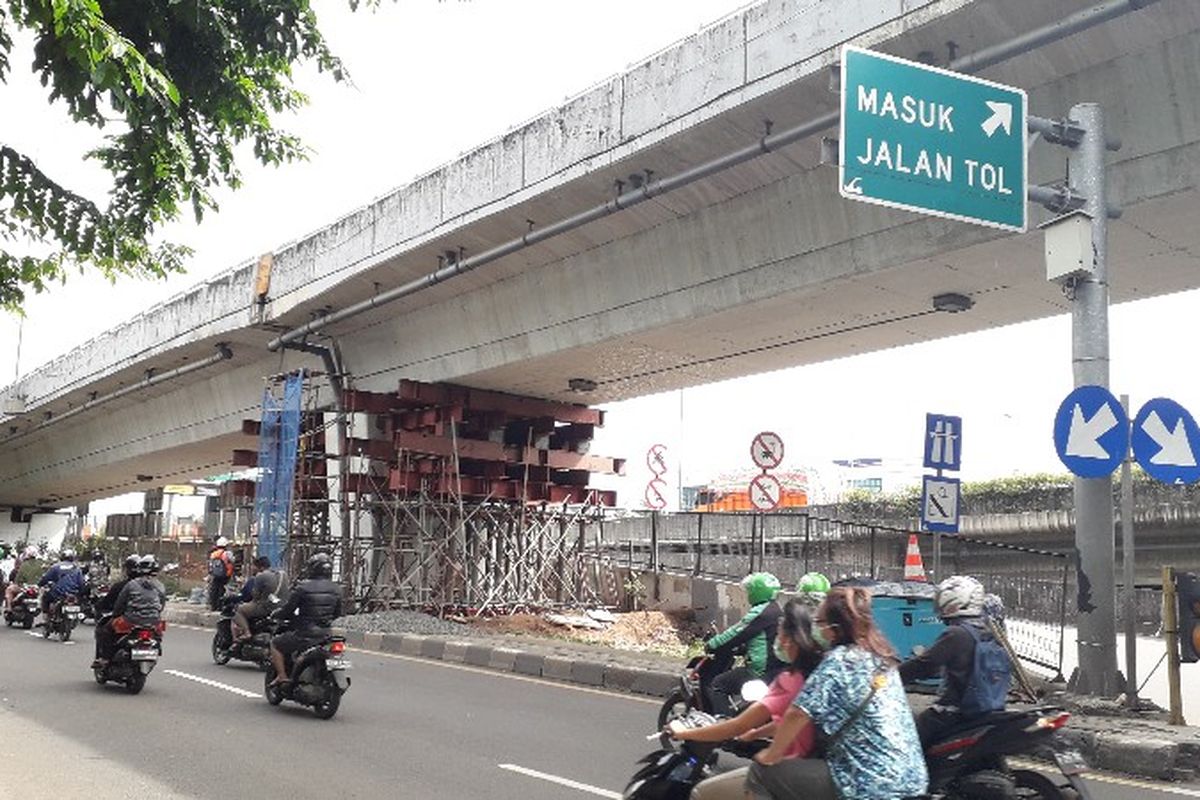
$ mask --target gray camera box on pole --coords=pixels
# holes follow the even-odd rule
[[[1047,276],[1047,281],[1061,281],[1074,277],[1094,274],[1095,269],[1090,215],[1082,211],[1075,211],[1048,221],[1040,226],[1044,233],[1044,245]]]

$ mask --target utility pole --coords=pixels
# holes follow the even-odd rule
[[[1077,692],[1115,697],[1123,688],[1119,682],[1116,656],[1114,515],[1111,477],[1083,478],[1074,478],[1074,500],[1076,517],[1078,661],[1080,667],[1073,687]],[[1107,230],[1108,213],[1105,174],[1105,140],[1102,109],[1095,103],[1076,104],[1070,111],[1070,120],[1083,131],[1077,145],[1070,150],[1068,158],[1070,187],[1087,200],[1081,209],[1090,216],[1093,271],[1073,282],[1072,320],[1073,368],[1074,386],[1093,385],[1108,388],[1109,374]]]

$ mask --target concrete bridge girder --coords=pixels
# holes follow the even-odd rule
[[[587,401],[608,400],[800,363],[1060,312],[1062,301],[1041,279],[1038,235],[1001,238],[989,231],[841,202],[830,169],[817,167],[817,142],[813,139],[652,201],[335,328],[359,388],[391,390],[400,374],[572,400],[565,379],[585,373],[603,384]],[[1089,0],[1019,5],[997,0],[848,0],[793,3],[771,0],[725,21],[511,133],[275,254],[270,301],[259,310],[248,299],[256,267],[245,264],[75,351],[21,381],[33,415],[137,378],[151,364],[206,355],[217,340],[233,343],[235,361],[164,390],[180,400],[172,407],[154,397],[137,410],[138,430],[104,423],[132,405],[114,404],[6,444],[0,428],[0,453],[19,447],[19,458],[0,460],[0,485],[15,496],[47,496],[47,476],[152,458],[164,451],[191,465],[205,461],[176,448],[204,449],[203,438],[230,435],[235,411],[256,403],[262,376],[303,360],[263,355],[266,340],[328,306],[339,308],[428,271],[447,246],[480,250],[523,232],[526,218],[543,225],[610,197],[612,180],[649,167],[666,174],[754,141],[767,117],[781,126],[812,118],[836,104],[825,83],[839,43],[848,40],[912,57],[924,49],[939,55],[949,40],[976,50],[1088,6]],[[1114,299],[1148,296],[1194,285],[1197,227],[1190,220],[1200,170],[1197,47],[1200,7],[1185,0],[1161,0],[1146,9],[987,71],[990,78],[1031,88],[1031,110],[1053,116],[1082,100],[1103,101],[1127,148],[1112,157],[1114,199],[1127,205],[1126,217],[1113,227]],[[933,289],[967,291],[979,301],[973,312],[953,316],[927,313]],[[1056,148],[1037,146],[1030,166],[1039,180],[1059,177],[1066,155]],[[185,409],[216,422],[177,432],[171,416]],[[1120,261],[1146,265],[1128,284]],[[85,457],[51,441],[70,435]]]

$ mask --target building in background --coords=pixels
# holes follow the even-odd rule
[[[859,458],[835,459],[832,463],[833,473],[836,477],[837,499],[849,492],[866,492],[872,494],[890,494],[920,483],[921,463],[917,460],[897,459],[890,459],[878,457],[861,457]]]

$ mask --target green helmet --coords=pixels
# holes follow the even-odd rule
[[[746,592],[747,598],[751,605],[756,605],[767,602],[775,598],[781,588],[780,582],[773,574],[765,572],[748,574],[741,582],[741,586]]]
[[[827,593],[830,588],[830,582],[826,576],[818,572],[808,572],[800,578],[797,588],[797,592],[802,594],[821,593]]]

